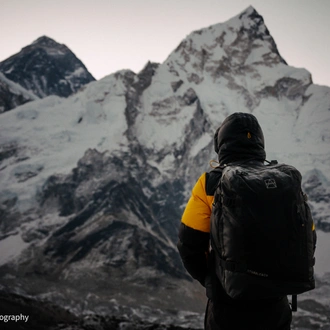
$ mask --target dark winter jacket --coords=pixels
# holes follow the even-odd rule
[[[291,317],[291,310],[286,296],[270,300],[243,302],[234,300],[225,293],[215,274],[213,256],[210,252],[210,218],[214,193],[221,175],[219,172],[212,171],[202,174],[196,183],[182,216],[179,232],[178,250],[186,270],[205,287],[209,301],[205,317],[205,329],[248,329],[253,325],[255,329],[290,329]],[[236,113],[227,118],[216,132],[214,138],[214,144],[215,150],[218,154],[219,163],[223,165],[238,161],[264,161],[266,156],[264,149],[264,137],[256,118],[252,114]],[[263,312],[263,316],[259,315],[258,309]]]
[[[203,173],[193,188],[192,193],[182,217],[180,226],[178,248],[184,265],[193,278],[197,280],[204,286],[207,272],[207,259],[209,248],[210,218],[214,193],[220,177],[219,172]],[[214,137],[214,147],[218,157],[220,165],[238,161],[248,161],[253,160],[264,161],[266,156],[264,148],[264,138],[262,130],[257,120],[253,115],[246,113],[235,113],[225,119],[221,126],[216,131]]]

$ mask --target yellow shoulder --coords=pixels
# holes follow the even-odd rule
[[[182,223],[191,228],[204,232],[210,232],[210,220],[212,204],[213,200],[213,196],[207,196],[206,191],[206,173],[203,173],[198,180],[192,190],[191,196],[187,204],[181,220]]]

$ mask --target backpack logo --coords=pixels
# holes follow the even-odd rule
[[[275,179],[268,179],[264,180],[267,190],[268,189],[272,189],[277,188],[276,182]]]

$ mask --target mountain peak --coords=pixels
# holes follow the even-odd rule
[[[0,63],[0,70],[7,78],[21,86],[35,95],[42,98],[51,95],[57,95],[61,97],[67,97],[74,93],[84,85],[95,80],[84,65],[66,45],[58,43],[54,40],[45,35],[40,37],[32,43],[24,48],[18,53]]]
[[[42,36],[35,40],[32,44],[44,45],[51,46],[49,45],[55,46],[59,45],[56,41],[49,37],[44,35],[45,36]]]
[[[269,35],[269,32],[266,26],[265,26],[263,17],[251,6],[250,6],[242,12],[237,16],[232,19],[236,19],[238,17],[240,21],[242,21],[244,27],[246,28],[250,28],[253,26],[261,31],[258,31],[266,34]]]
[[[219,23],[193,32],[187,36],[167,59],[166,63],[171,69],[173,73],[180,72],[182,68],[189,73],[187,80],[199,84],[208,76],[214,79],[226,79],[231,85],[233,80],[245,73],[250,75],[252,66],[258,63],[258,67],[254,67],[254,74],[260,74],[257,72],[259,67],[272,67],[279,65],[286,64],[285,60],[281,57],[275,42],[268,30],[261,15],[251,5],[248,8],[236,16],[223,23]],[[191,73],[190,67],[194,67],[194,72]]]
[[[31,45],[43,46],[50,47],[62,47],[65,45],[61,44],[60,44],[53,39],[46,36],[42,36],[40,37],[34,41],[33,41]]]
[[[72,51],[65,45],[57,42],[53,39],[45,35],[40,37],[27,46],[22,49],[24,51],[29,51],[32,49],[40,48],[44,50],[50,55],[63,55]]]
[[[248,15],[248,16],[256,14],[259,15],[256,9],[251,5],[248,7],[239,14],[240,17],[244,15]]]

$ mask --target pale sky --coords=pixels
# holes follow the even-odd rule
[[[281,55],[292,66],[307,69],[312,75],[313,83],[330,86],[330,4],[330,0],[0,0],[0,62],[10,57],[41,36],[45,35],[69,47],[84,64],[94,77],[98,79],[122,69],[130,69],[138,73],[148,61],[162,63],[187,35],[196,30],[226,21],[252,5],[264,19],[265,23],[274,39]]]

